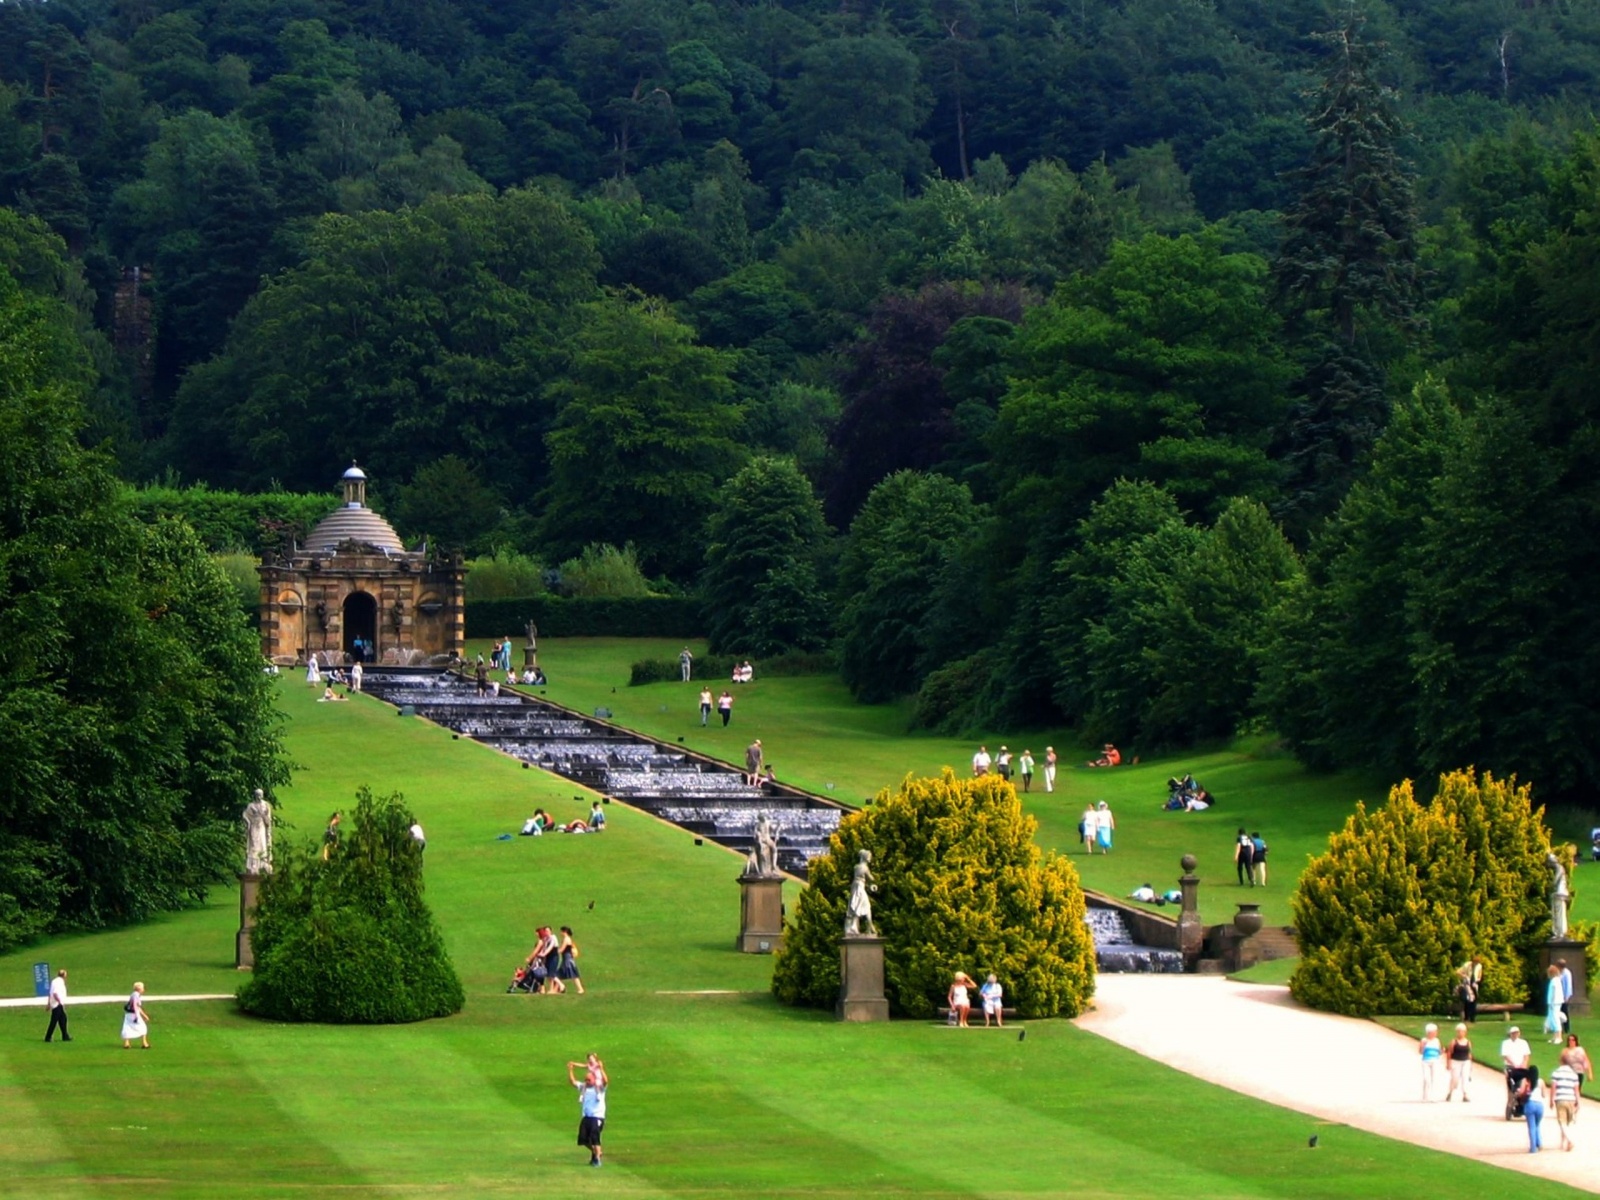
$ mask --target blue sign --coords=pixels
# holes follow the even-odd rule
[[[33,963],[33,974],[35,993],[36,997],[44,997],[49,995],[51,978],[50,969],[48,962]]]

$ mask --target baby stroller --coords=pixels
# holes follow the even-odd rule
[[[1528,1083],[1531,1089],[1537,1089],[1539,1082],[1538,1067],[1530,1066],[1526,1068],[1506,1068],[1507,1099],[1504,1119],[1511,1121],[1523,1119],[1527,1093],[1523,1089],[1523,1083]]]
[[[507,993],[522,992],[533,993],[539,989],[546,975],[541,964],[536,970],[535,965],[525,964],[516,968],[510,984],[507,989]]]

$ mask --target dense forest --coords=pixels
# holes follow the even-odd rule
[[[833,647],[852,690],[868,701],[915,694],[917,721],[947,728],[1063,722],[1149,750],[1270,726],[1309,762],[1429,773],[1470,762],[1573,796],[1600,769],[1595,548],[1600,223],[1600,8],[1551,0],[1328,3],[1312,0],[913,0],[884,4],[639,0],[0,0],[0,203],[20,215],[0,229],[0,269],[69,316],[93,373],[78,383],[82,433],[129,482],[316,493],[359,457],[403,532],[501,561],[578,562],[604,544],[652,589],[703,594],[716,648],[760,653]]]

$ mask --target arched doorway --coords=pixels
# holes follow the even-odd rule
[[[366,647],[368,658],[376,658],[377,600],[369,593],[354,590],[345,600],[343,608],[343,650],[356,659],[356,639],[360,638]]]

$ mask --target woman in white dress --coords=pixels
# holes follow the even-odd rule
[[[309,685],[316,686],[321,685],[322,679],[316,655],[313,651],[308,657],[306,681]]]
[[[143,1049],[149,1049],[148,1032],[148,1019],[143,1006],[143,994],[146,986],[141,982],[136,982],[125,1007],[121,1033],[124,1049],[131,1048],[131,1039],[140,1038]]]

